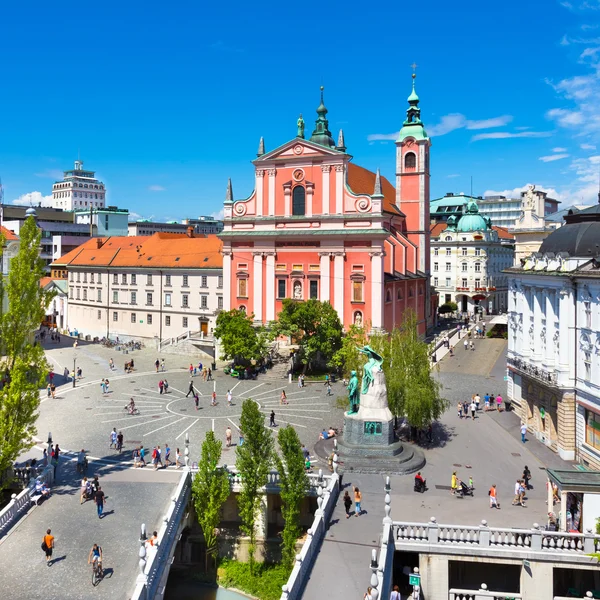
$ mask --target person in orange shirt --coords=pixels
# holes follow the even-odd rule
[[[53,535],[51,535],[51,529],[47,529],[46,536],[45,534],[43,538],[42,549],[45,551],[47,564],[49,565],[52,559],[52,555],[53,549],[55,545],[55,539]]]
[[[497,493],[496,484],[493,484],[488,493],[489,494],[490,502],[490,508],[494,508],[494,507],[498,509],[500,508],[497,498]]]

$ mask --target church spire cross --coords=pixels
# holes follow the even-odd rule
[[[324,86],[320,86],[320,104],[316,111],[318,115],[315,125],[315,128],[311,136],[310,141],[317,143],[330,148],[335,148],[336,145],[328,128],[328,121],[326,117],[328,111],[324,104],[324,99],[323,94],[324,90]]]

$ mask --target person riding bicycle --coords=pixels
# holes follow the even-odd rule
[[[98,565],[96,566],[101,573],[102,569],[102,548],[95,543],[94,544],[90,551],[88,558],[88,564]]]
[[[130,397],[130,401],[127,407],[128,409],[129,414],[134,414],[136,409],[134,399]]]

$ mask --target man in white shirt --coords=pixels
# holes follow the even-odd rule
[[[477,407],[474,401],[472,401],[470,405],[470,409],[472,418],[473,421],[475,419],[476,409]]]
[[[475,401],[477,411],[479,411],[481,398],[480,398],[479,394],[476,394],[474,398],[474,403]]]
[[[522,442],[525,443],[526,440],[527,426],[525,423],[522,423],[520,430]]]

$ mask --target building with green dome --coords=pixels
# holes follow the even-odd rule
[[[470,314],[477,312],[497,314],[506,310],[507,304],[507,277],[501,272],[512,265],[514,254],[514,236],[505,228],[493,226],[489,217],[485,217],[480,212],[478,203],[471,197],[461,214],[450,214],[445,222],[431,224],[431,283],[440,296],[440,304],[455,302],[458,306],[460,312]]]

